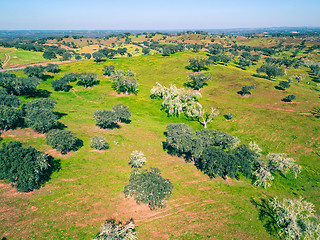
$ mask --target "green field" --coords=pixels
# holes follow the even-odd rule
[[[264,226],[265,222],[259,220],[259,208],[253,203],[275,196],[293,198],[301,196],[316,205],[317,213],[320,213],[320,181],[319,146],[320,120],[309,114],[313,106],[319,105],[319,91],[315,91],[315,84],[308,75],[301,83],[293,83],[287,91],[280,91],[274,88],[279,81],[297,73],[306,73],[307,68],[287,69],[287,76],[273,80],[253,76],[257,65],[244,72],[233,63],[228,66],[218,65],[211,65],[208,71],[213,78],[201,92],[203,96],[199,102],[206,107],[214,106],[222,112],[207,127],[227,132],[240,138],[242,143],[256,142],[267,153],[286,153],[302,167],[302,171],[296,180],[291,174],[286,176],[276,175],[271,187],[266,189],[256,187],[246,178],[224,180],[221,178],[211,179],[198,170],[191,162],[187,163],[183,158],[169,155],[163,150],[162,143],[165,139],[164,132],[168,123],[188,123],[195,131],[203,128],[198,122],[189,120],[184,117],[169,117],[161,108],[161,101],[150,99],[150,89],[158,82],[166,86],[174,84],[181,88],[186,81],[189,72],[186,68],[189,57],[205,56],[205,53],[182,52],[166,57],[155,55],[113,59],[98,64],[92,60],[60,65],[62,71],[54,77],[56,79],[70,72],[94,72],[99,74],[100,84],[86,89],[74,84],[70,92],[54,92],[51,86],[51,80],[44,81],[39,88],[50,92],[50,97],[58,101],[55,111],[65,114],[60,120],[83,141],[84,146],[77,151],[64,155],[59,154],[46,145],[44,135],[36,133],[29,129],[19,129],[2,133],[3,141],[18,140],[50,154],[61,161],[61,169],[53,174],[50,181],[43,187],[30,193],[18,193],[7,184],[0,184],[0,235],[10,239],[92,239],[106,219],[112,217],[124,221],[133,218],[136,224],[139,239],[278,239],[277,235]],[[148,161],[143,168],[154,167],[161,169],[163,177],[170,179],[174,186],[173,194],[167,203],[167,208],[151,212],[145,204],[137,205],[132,199],[124,199],[123,188],[128,183],[131,169],[128,163],[128,158],[133,150],[142,150]],[[103,66],[108,64],[116,65],[116,69],[130,69],[137,73],[139,91],[137,95],[119,96],[111,87],[111,82],[102,75]],[[132,113],[131,124],[122,124],[119,129],[101,129],[95,125],[92,115],[98,109],[111,109],[112,105],[121,103],[128,105]],[[94,135],[104,135],[110,145],[110,149],[103,151],[97,151],[90,148],[89,141]],[[17,56],[16,61],[23,58],[40,62],[42,57],[34,53],[18,50],[10,56]],[[250,97],[241,97],[237,93],[243,85],[257,85]],[[292,103],[285,103],[280,100],[288,94],[295,94],[298,99]],[[235,117],[228,122],[222,115],[231,111]],[[310,85],[305,83],[311,81]]]

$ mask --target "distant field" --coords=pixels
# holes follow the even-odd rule
[[[8,68],[13,67],[17,67],[23,65],[35,63],[46,62],[51,61],[42,57],[43,52],[35,52],[12,48],[8,49],[9,48],[0,48],[0,59],[4,60],[5,58],[5,53],[6,53],[10,56],[10,60],[9,61],[5,67]]]
[[[207,56],[203,53],[182,52],[168,57],[156,55],[120,58],[100,63],[96,63],[91,60],[61,65],[62,72],[55,75],[56,79],[70,72],[94,72],[99,74],[100,84],[86,89],[73,84],[73,89],[69,93],[52,91],[51,80],[44,81],[39,88],[50,92],[50,97],[58,101],[55,111],[66,114],[59,120],[77,134],[85,145],[77,151],[62,156],[45,144],[44,136],[27,129],[11,131],[2,134],[3,141],[17,140],[51,154],[61,161],[61,170],[53,174],[50,181],[43,187],[28,194],[18,193],[5,184],[0,184],[0,209],[4,209],[0,216],[0,236],[4,236],[8,239],[92,239],[106,219],[111,217],[125,221],[132,217],[135,221],[139,239],[276,239],[277,237],[268,233],[264,225],[259,219],[259,212],[252,200],[259,201],[273,196],[294,198],[300,195],[315,205],[320,214],[320,177],[319,144],[320,122],[308,113],[313,106],[319,105],[319,91],[315,90],[315,82],[306,74],[307,68],[287,69],[287,75],[274,81],[253,76],[257,65],[246,71],[240,69],[234,64],[224,65],[211,65],[208,71],[213,76],[207,87],[200,91],[204,95],[199,102],[206,107],[212,106],[219,109],[222,113],[208,126],[239,137],[243,143],[257,142],[264,152],[285,153],[296,160],[303,170],[296,180],[291,174],[286,177],[277,175],[271,187],[266,189],[256,187],[246,178],[224,180],[220,178],[211,179],[199,171],[191,162],[187,163],[181,158],[169,155],[163,150],[162,143],[165,139],[164,132],[168,123],[188,123],[195,131],[203,128],[198,122],[188,120],[184,117],[168,117],[161,109],[161,101],[150,99],[150,89],[158,82],[164,85],[175,84],[181,88],[186,81],[189,71],[185,68],[190,57]],[[163,176],[170,179],[174,186],[173,194],[168,202],[167,208],[151,212],[146,205],[138,205],[131,199],[124,199],[123,188],[128,182],[131,170],[128,164],[128,157],[133,150],[142,150],[148,160],[145,167],[160,167]],[[137,73],[139,91],[138,95],[118,96],[111,87],[111,82],[102,75],[103,66],[108,64],[116,65],[116,69],[130,69]],[[121,125],[120,129],[104,130],[97,127],[92,116],[97,109],[111,109],[112,105],[121,103],[128,105],[132,113],[132,123]],[[285,91],[274,89],[278,82],[296,73],[305,73],[307,78],[300,83],[292,83],[292,87]],[[111,146],[109,150],[99,152],[90,148],[89,141],[95,135],[104,135]],[[243,85],[256,84],[257,88],[250,97],[240,97],[237,93]],[[26,58],[41,59],[40,55],[15,51],[16,61]],[[296,94],[297,100],[292,103],[283,103],[280,99],[289,94]],[[228,122],[222,115],[231,111],[235,117]]]

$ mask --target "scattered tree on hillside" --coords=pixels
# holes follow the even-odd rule
[[[196,73],[192,73],[188,75],[188,80],[189,78],[190,82],[186,83],[195,90],[199,90],[205,86],[206,84],[207,86],[207,81],[211,79],[212,78],[211,75],[207,75],[207,76],[203,74]]]
[[[59,151],[63,154],[65,154],[70,151],[75,150],[77,150],[79,140],[76,135],[76,134],[68,130],[51,129],[47,134],[46,132],[46,143]]]
[[[265,73],[268,77],[270,80],[273,76],[274,79],[276,77],[285,75],[285,70],[282,69],[275,65],[271,64],[264,64],[259,68],[256,69],[257,73]]]
[[[311,112],[316,118],[320,118],[320,106],[315,106],[311,111]]]
[[[279,84],[279,89],[280,87],[283,91],[284,90],[290,87],[290,82],[288,81],[280,81]]]
[[[96,53],[95,51],[92,55],[92,56],[95,60],[95,62],[101,62],[104,57],[105,59],[105,55],[98,51]]]
[[[112,106],[112,109],[116,114],[117,119],[121,122],[128,122],[130,121],[131,113],[128,106],[123,104],[120,104]]]
[[[195,72],[199,72],[200,70],[205,68],[209,63],[209,60],[204,58],[199,58],[199,57],[197,58],[189,58],[189,65],[190,69],[191,69]]]
[[[255,90],[256,86],[257,85],[250,85],[252,86],[245,85],[247,86],[243,86],[241,90],[242,91],[237,92],[242,96],[243,96],[247,94],[251,95],[250,89],[251,91],[252,89]]]
[[[106,140],[105,137],[101,136],[94,136],[91,140],[90,145],[91,147],[99,150],[108,149],[109,147],[109,145]]]
[[[111,81],[113,81],[113,87],[117,92],[121,93],[121,92],[126,94],[133,93],[137,93],[138,89],[138,83],[135,78],[135,74],[133,71],[129,70],[125,71],[121,69],[117,70],[115,70],[111,75]]]
[[[47,72],[56,73],[60,72],[59,65],[57,64],[49,64],[45,66],[45,69]]]
[[[287,102],[291,102],[296,99],[296,96],[294,95],[290,95],[286,96],[286,97],[282,99],[282,101]]]
[[[97,84],[98,80],[97,82],[97,74],[95,73],[87,72],[89,73],[84,73],[80,74],[79,78],[78,78],[79,80],[77,84],[79,85],[83,85],[86,88],[94,85]]]
[[[111,65],[106,65],[106,67],[105,65],[103,69],[104,75],[111,76],[111,75],[115,70],[115,66]]]
[[[239,61],[238,63],[241,68],[244,69],[247,67],[251,68],[249,67],[252,65],[252,61],[249,59],[247,59],[243,57],[239,57]]]
[[[25,117],[25,122],[26,126],[35,130],[38,132],[43,133],[47,132],[52,129],[56,128],[59,124],[57,115],[55,115],[51,109],[41,108],[37,108],[29,110],[28,110]]]
[[[149,169],[143,170],[140,172],[135,170],[131,172],[131,175],[129,180],[129,184],[124,187],[124,191],[125,197],[133,196],[137,203],[138,204],[143,203],[147,204],[152,211],[158,208],[162,208],[166,207],[165,200],[169,198],[172,194],[173,186],[170,180],[166,179],[161,176],[161,171],[157,168],[151,168]]]
[[[42,66],[29,66],[24,69],[24,73],[30,78],[31,77],[36,77],[42,79],[43,77],[43,73],[45,70],[46,69]]]
[[[102,128],[110,128],[114,127],[119,120],[117,115],[114,111],[106,110],[98,110],[96,111],[95,111],[93,116],[98,126]]]
[[[213,120],[213,118],[220,114],[220,113],[218,110],[211,107],[210,113],[208,113],[206,109],[204,109],[200,103],[195,103],[197,104],[190,105],[187,107],[186,114],[189,117],[194,118],[198,118],[199,122],[205,127],[203,128],[207,128],[207,124]]]

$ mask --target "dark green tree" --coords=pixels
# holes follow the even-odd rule
[[[83,56],[87,59],[91,59],[91,54],[89,53],[87,53]]]
[[[285,70],[282,69],[275,65],[271,64],[264,64],[259,68],[256,69],[257,73],[265,73],[268,77],[270,80],[272,77],[274,78],[278,76],[282,76],[285,75]]]
[[[206,84],[207,86],[207,81],[211,79],[211,75],[207,75],[207,76],[203,74],[197,73],[192,73],[188,75],[190,82],[186,83],[195,90],[199,90],[205,86]]]
[[[193,70],[194,72],[198,72],[202,69],[203,69],[209,64],[209,60],[204,58],[199,58],[200,57],[196,58],[189,58],[189,68]]]
[[[8,106],[9,107],[13,107],[17,108],[20,107],[21,103],[21,101],[19,97],[14,95],[10,95],[6,93],[6,90],[5,93],[0,93],[0,105]]]
[[[150,53],[150,49],[146,47],[143,47],[142,52],[145,56],[146,55]]]
[[[284,90],[290,87],[290,82],[288,81],[280,81],[279,84],[279,89],[280,87],[283,91]]]
[[[290,95],[286,96],[286,97],[282,99],[282,101],[287,102],[291,102],[296,99],[296,96],[294,95]]]
[[[18,142],[10,142],[7,144],[2,142],[2,147],[0,150],[0,180],[4,180],[10,182],[20,191],[27,192],[36,189],[40,188],[44,181],[50,173],[50,163],[48,155],[42,153],[31,147],[26,148],[22,147],[22,143]]]
[[[79,80],[77,84],[79,85],[83,85],[86,88],[94,85],[98,83],[97,79],[97,75],[96,73],[92,73],[88,72],[90,73],[83,73],[79,76]]]
[[[3,105],[1,106],[0,107],[0,129],[5,130],[7,130],[16,127],[22,120],[22,112],[21,110],[16,108]]]
[[[251,94],[251,93],[250,91],[255,89],[256,87],[256,85],[250,85],[252,86],[245,85],[247,86],[243,86],[241,90],[242,91],[237,92],[240,93],[241,96],[243,96],[247,94]]]
[[[49,64],[45,66],[45,71],[53,73],[57,73],[60,72],[59,65],[57,64]]]
[[[50,59],[48,60],[54,59],[58,58],[57,57],[55,53],[56,52],[50,51],[45,51],[43,54],[43,58]]]
[[[26,113],[35,109],[48,109],[53,110],[55,106],[57,103],[57,101],[53,99],[47,98],[39,98],[25,103],[22,107],[23,111]]]
[[[65,54],[64,52],[62,56],[64,61],[69,60],[70,60],[72,56],[70,52],[65,52]]]
[[[135,200],[136,200],[137,204],[144,203],[148,205],[151,210],[154,210],[158,208],[162,208],[166,207],[165,201],[172,195],[173,186],[170,180],[166,179],[161,176],[161,171],[157,168],[151,168],[149,169],[143,170],[140,172],[135,170],[131,172],[131,175],[129,180],[129,184],[124,187],[124,193],[126,197],[134,196]]]
[[[38,132],[43,133],[47,132],[52,129],[58,127],[58,119],[57,115],[54,114],[52,110],[44,108],[37,108],[27,111],[25,118],[25,122],[26,126],[33,129]]]
[[[171,153],[180,155],[184,154],[189,155],[191,151],[194,134],[192,132],[192,128],[189,126],[185,124],[181,123],[176,123],[172,124],[168,124],[166,128],[166,148],[170,154]]]
[[[8,93],[18,95],[22,95],[31,93],[35,91],[37,87],[41,82],[42,81],[38,78],[34,77],[30,78],[16,77],[16,75],[12,74],[6,74],[8,73],[1,74],[0,72],[0,85],[8,91]]]
[[[36,77],[42,79],[43,77],[43,73],[45,70],[46,69],[42,66],[29,66],[24,69],[24,73],[29,77]]]

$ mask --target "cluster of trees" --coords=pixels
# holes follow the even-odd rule
[[[292,158],[287,158],[285,154],[277,154],[271,153],[266,156],[267,163],[262,159],[261,150],[258,145],[252,142],[248,145],[240,145],[240,141],[236,136],[231,136],[225,132],[218,131],[213,129],[203,129],[194,133],[191,127],[185,124],[179,123],[175,124],[169,124],[166,129],[166,140],[165,147],[170,154],[175,154],[179,156],[183,156],[188,160],[193,160],[197,167],[211,178],[220,176],[224,178],[229,177],[234,178],[241,174],[248,178],[252,178],[257,186],[265,187],[269,186],[273,178],[272,173],[276,172],[280,172],[285,175],[290,172],[294,173],[296,178],[301,169]]]
[[[66,74],[62,77],[59,79],[54,80],[51,82],[52,88],[56,91],[63,91],[67,92],[73,87],[68,83],[78,81],[76,85],[81,85],[85,87],[85,88],[90,87],[99,83],[97,79],[97,74],[95,73],[88,72],[86,73],[70,73]]]
[[[289,58],[285,56],[286,57],[280,58],[266,57],[265,60],[267,64],[274,64],[279,66],[280,68],[283,64],[286,68],[293,66],[295,68],[297,68],[303,65],[303,61],[302,59],[298,59],[294,58],[295,59],[289,59]]]
[[[118,127],[118,122],[120,122],[129,123],[130,121],[131,113],[128,106],[127,105],[119,104],[120,105],[116,105],[112,106],[112,110],[108,110],[102,109],[104,110],[98,110],[94,112],[93,116],[95,120],[97,125],[102,128],[111,128]]]
[[[41,82],[40,78],[34,77],[30,77],[26,78],[22,77],[18,77],[14,74],[6,73],[0,73],[0,86],[7,90],[8,93],[13,95],[17,95],[19,96],[33,93]]]
[[[31,147],[24,148],[21,142],[12,141],[14,142],[2,143],[2,148],[0,148],[0,179],[10,183],[20,191],[27,192],[40,188],[43,183],[47,181],[52,171],[53,163],[52,159],[46,154],[42,153]]]
[[[138,83],[135,78],[136,74],[131,70],[128,70],[126,71],[122,69],[118,69],[120,70],[115,70],[111,72],[111,78],[110,78],[113,83],[113,88],[119,93],[123,93],[127,94],[131,93],[136,94],[138,91]]]
[[[188,79],[191,80],[185,84],[195,90],[199,90],[200,92],[200,89],[207,85],[207,82],[212,78],[211,75],[206,75],[198,73],[191,73],[188,75]]]
[[[23,112],[25,116],[25,122],[26,126],[31,128],[38,132],[43,133],[47,132],[52,129],[59,127],[60,125],[58,121],[58,116],[53,112],[54,108],[57,103],[57,101],[52,99],[42,98],[38,99],[36,99],[26,103],[22,106]]]
[[[265,73],[268,77],[270,80],[273,76],[274,79],[276,77],[285,75],[285,70],[280,68],[276,65],[272,64],[264,64],[259,68],[256,69],[257,73]]]

